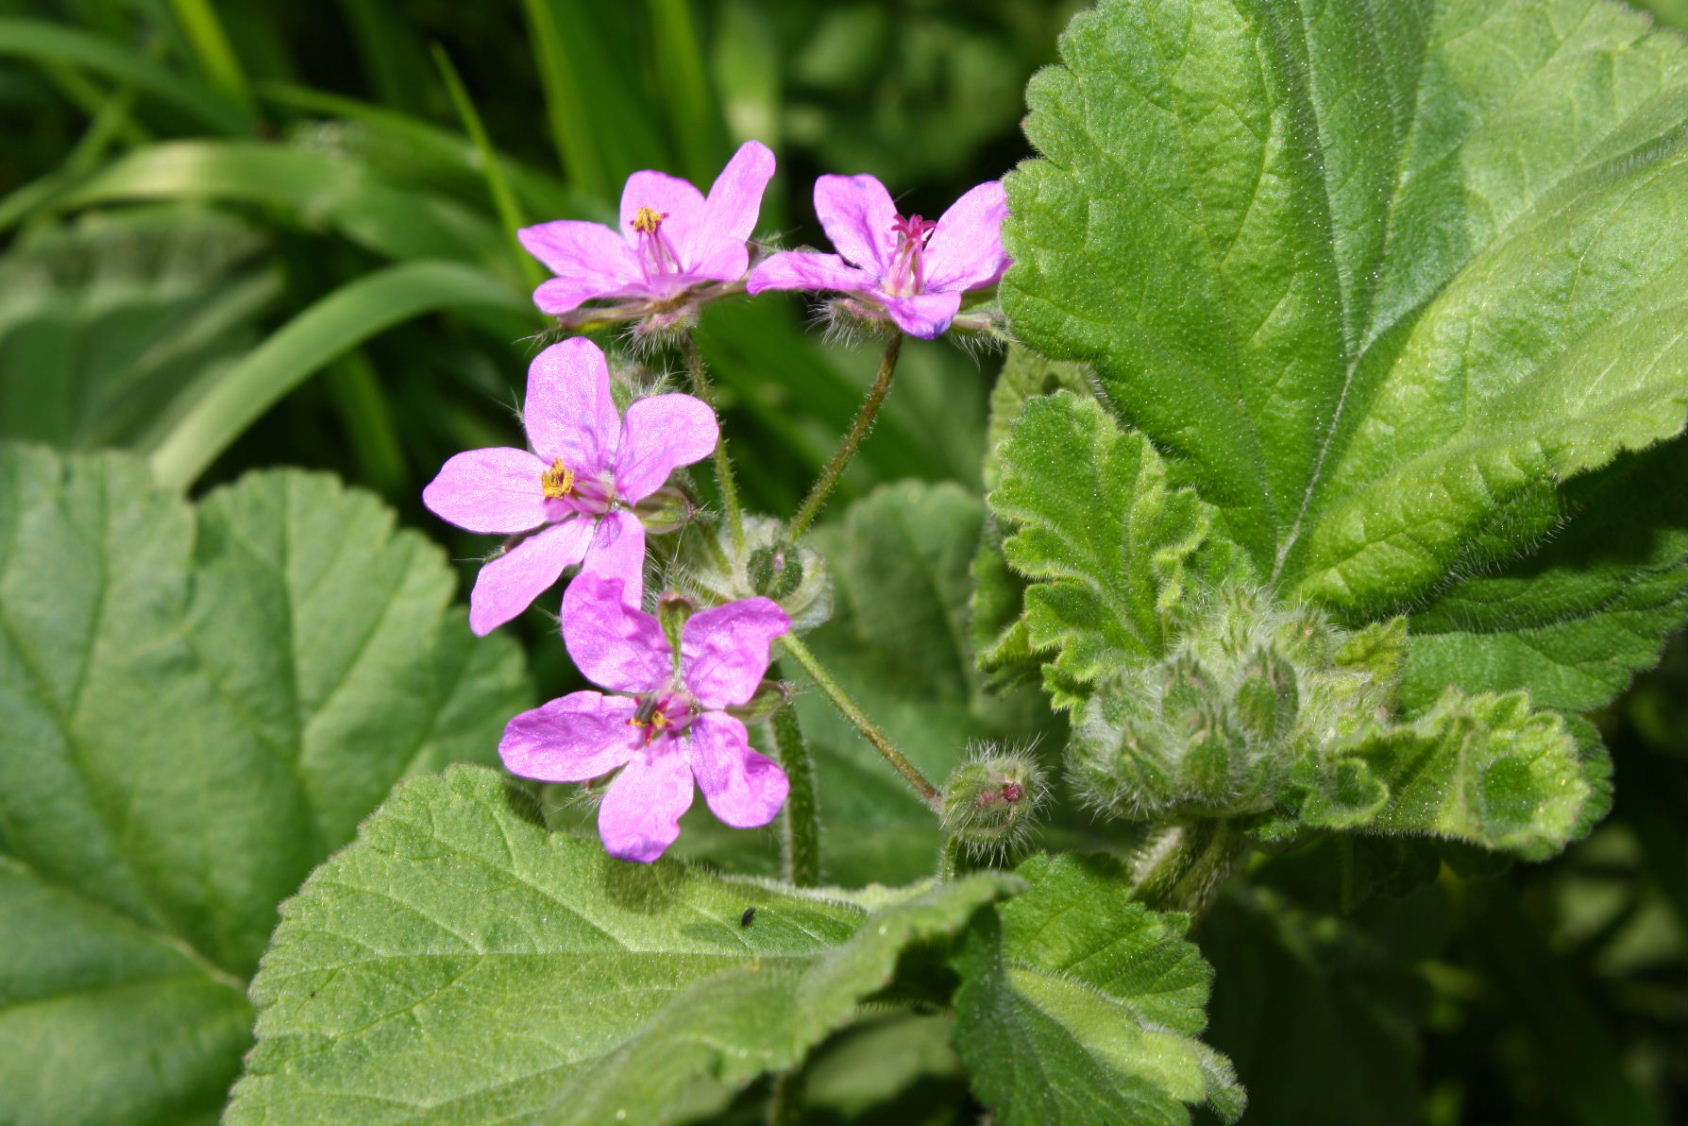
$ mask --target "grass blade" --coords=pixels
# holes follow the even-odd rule
[[[680,152],[689,177],[706,190],[724,161],[725,140],[720,109],[706,67],[690,0],[647,0],[655,43],[656,69],[672,124],[677,133]]]
[[[209,81],[244,107],[250,109],[255,105],[251,86],[212,6],[204,0],[171,0],[175,14]]]
[[[24,57],[42,65],[55,63],[98,72],[169,104],[220,133],[234,134],[251,133],[256,121],[249,110],[214,89],[176,75],[146,55],[96,35],[44,21],[21,18],[0,18],[0,54]]]
[[[492,144],[482,121],[446,50],[436,44],[433,49],[435,59],[453,102],[477,152],[480,167],[502,226],[531,287],[536,287],[547,277],[544,269],[521,245],[515,232],[527,224],[504,176],[497,151]]]
[[[455,262],[419,261],[391,266],[340,287],[296,316],[232,369],[181,417],[150,454],[157,480],[173,488],[187,488],[239,435],[286,394],[339,357],[392,326],[426,313],[461,306],[526,308],[526,298],[496,277]]]
[[[512,274],[514,268],[493,227],[483,217],[453,201],[389,183],[361,163],[345,155],[253,141],[177,141],[128,152],[55,201],[61,212],[124,200],[215,200],[262,204],[284,209],[306,224],[336,229],[350,240],[391,258],[450,258],[482,264]]]

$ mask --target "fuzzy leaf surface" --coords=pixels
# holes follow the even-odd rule
[[[1166,616],[1182,596],[1186,565],[1207,537],[1213,512],[1192,490],[1171,487],[1163,460],[1141,433],[1122,430],[1097,401],[1063,392],[1027,402],[1000,453],[1000,481],[988,498],[994,512],[1013,529],[1002,545],[1009,564],[1032,581],[1025,595],[1026,640],[1034,651],[1056,650],[1045,666],[1045,684],[1058,708],[1081,702],[1088,687],[1117,667],[1160,657],[1166,640]]]
[[[1544,547],[1491,573],[1477,573],[1452,583],[1411,619],[1411,641],[1402,689],[1402,706],[1412,712],[1430,706],[1447,683],[1475,692],[1528,689],[1536,705],[1580,714],[1607,705],[1627,686],[1636,671],[1655,665],[1668,634],[1683,627],[1688,589],[1688,446],[1679,441],[1621,457],[1600,471],[1579,477],[1555,493],[1543,526]]]
[[[1189,1104],[1207,1102],[1229,1122],[1241,1113],[1245,1099],[1226,1058],[1196,1039],[1204,1029],[1212,972],[1194,945],[1184,939],[1187,917],[1157,913],[1127,898],[1126,883],[1100,859],[1038,854],[1020,866],[1030,890],[975,922],[956,961],[963,978],[956,995],[956,1044],[971,1073],[974,1092],[1006,1126],[1048,1123],[1189,1123]]]
[[[283,921],[254,985],[259,1041],[227,1115],[228,1123],[656,1122],[669,1120],[695,1079],[739,1088],[767,1070],[790,1067],[826,1035],[852,1020],[858,1001],[891,983],[899,954],[913,942],[957,934],[976,911],[1020,886],[1011,875],[981,875],[922,891],[851,899],[841,892],[789,894],[761,882],[725,880],[669,861],[643,867],[609,858],[597,842],[546,830],[528,796],[496,771],[464,766],[407,782],[362,828],[358,842],[324,865],[283,909]]]
[[[1003,529],[994,512],[988,511],[971,572],[974,584],[971,606],[972,634],[981,670],[1008,679],[1023,674],[1036,678],[1041,663],[1031,651],[1024,615],[1025,580],[1010,568],[1003,551]],[[1065,389],[1083,396],[1093,394],[1094,377],[1084,365],[1051,361],[1016,343],[1009,350],[991,394],[987,446],[981,473],[987,494],[1000,484],[1002,450],[1028,401]]]
[[[181,1122],[214,1117],[250,1041],[251,1010],[244,989],[274,925],[276,908],[402,776],[458,759],[491,757],[504,719],[529,699],[519,651],[505,640],[474,641],[450,602],[455,579],[442,554],[418,535],[394,530],[392,516],[373,496],[345,489],[328,477],[288,471],[251,474],[194,506],[151,486],[144,463],[118,454],[63,456],[33,446],[0,446],[0,729],[0,1119],[35,1122]]]
[[[1467,695],[1450,688],[1435,705],[1415,721],[1372,733],[1339,750],[1326,771],[1324,788],[1315,792],[1301,812],[1303,824],[1386,834],[1429,835],[1467,842],[1537,860],[1553,854],[1584,828],[1584,811],[1596,792],[1581,763],[1578,741],[1562,716],[1550,711],[1532,711],[1526,693]]]
[[[1687,246],[1659,232],[1677,228],[1688,194],[1688,51],[1680,38],[1611,0],[1435,0],[1382,4],[1249,0],[1107,1],[1074,19],[1060,45],[1063,62],[1033,79],[1027,133],[1043,155],[1010,176],[1006,244],[1015,261],[1001,288],[1017,336],[1052,358],[1090,362],[1117,411],[1167,453],[1180,482],[1195,484],[1268,581],[1360,619],[1400,608],[1441,581],[1467,545],[1512,498],[1679,433],[1688,414]]]

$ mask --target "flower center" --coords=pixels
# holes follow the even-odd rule
[[[669,734],[678,734],[689,727],[694,717],[693,705],[689,697],[678,691],[671,690],[643,696],[635,713],[628,721],[628,725],[642,729],[644,733],[644,742],[648,745],[661,736]]]
[[[937,224],[916,214],[906,217],[898,217],[892,226],[892,231],[897,237],[897,244],[893,251],[885,291],[894,296],[909,296],[925,292],[925,281],[923,257],[925,246]]]
[[[546,499],[561,499],[569,495],[574,490],[575,474],[567,466],[561,457],[557,457],[549,468],[542,472],[541,481],[543,494]]]
[[[661,231],[663,221],[669,216],[648,206],[640,206],[630,224],[635,234],[636,251],[647,280],[657,275],[676,273],[680,272],[680,263],[672,245]]]

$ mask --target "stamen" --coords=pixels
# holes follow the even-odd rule
[[[543,495],[548,499],[560,499],[566,497],[573,491],[576,474],[566,466],[563,458],[557,457],[549,468],[542,472],[541,479]]]
[[[892,231],[897,237],[898,241],[892,255],[888,292],[898,296],[908,296],[924,292],[925,286],[923,254],[925,246],[937,224],[916,214],[906,217],[898,216],[892,225]]]
[[[675,727],[675,721],[660,708],[656,697],[652,696],[642,700],[634,715],[627,721],[627,725],[645,729],[644,742],[648,745],[660,734]]]
[[[661,227],[668,214],[659,212],[648,206],[640,206],[631,222],[636,238],[637,253],[647,281],[662,275],[677,273],[681,269],[678,256],[666,236],[661,233]]]

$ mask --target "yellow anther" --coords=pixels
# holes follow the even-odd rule
[[[575,473],[568,468],[562,458],[558,457],[553,462],[550,468],[546,469],[541,476],[543,495],[548,499],[560,499],[567,496],[572,491],[575,480]]]
[[[633,231],[640,233],[653,234],[658,232],[665,215],[648,206],[641,206],[637,212],[632,222]]]

